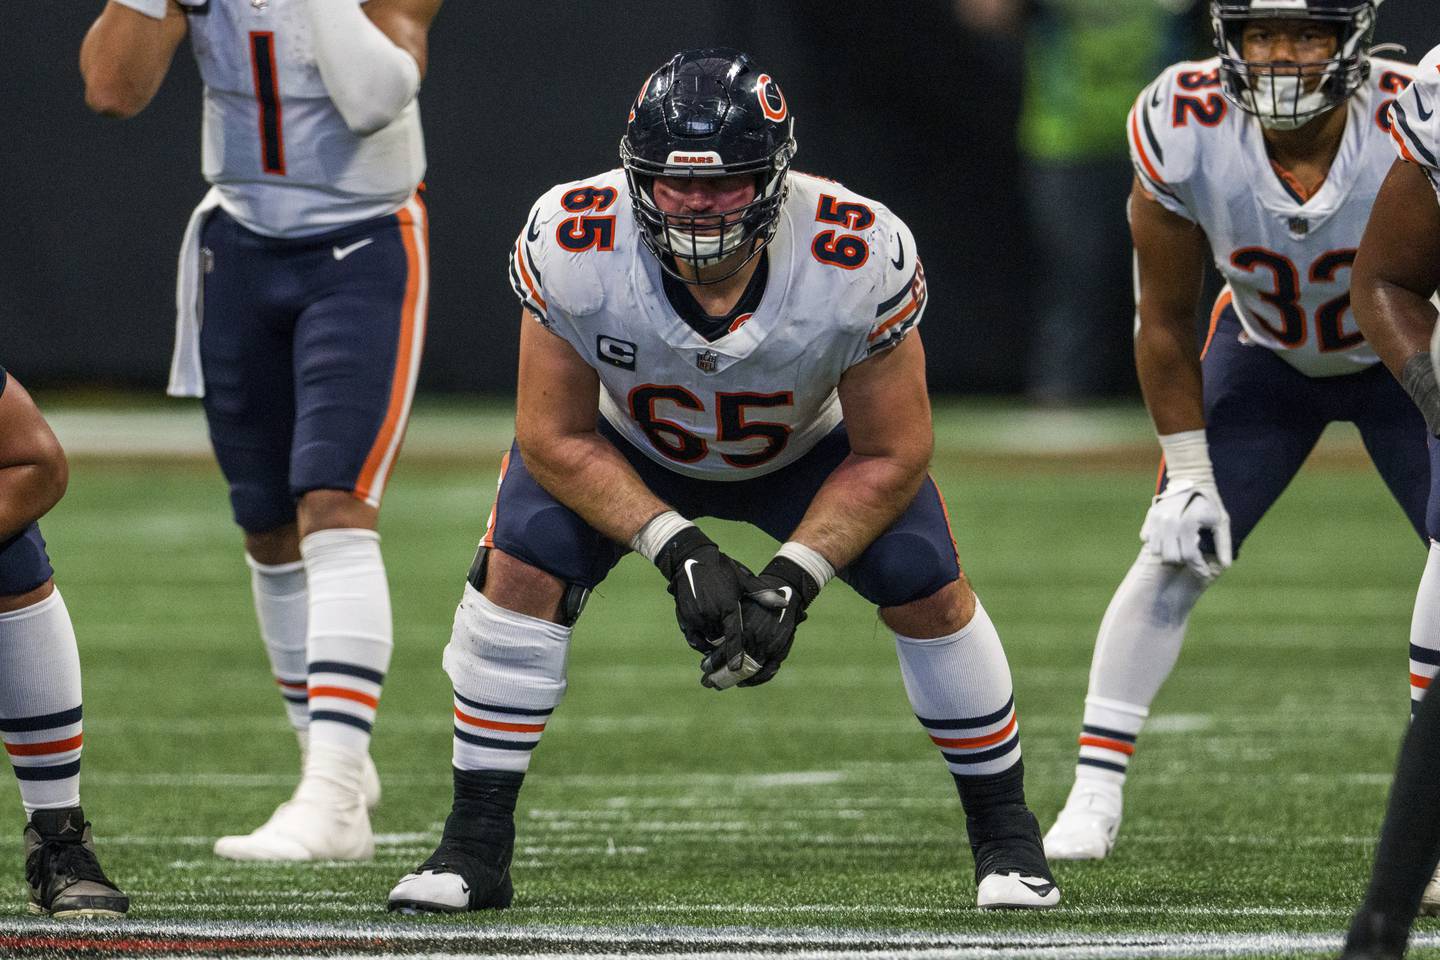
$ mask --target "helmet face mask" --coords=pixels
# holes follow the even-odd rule
[[[1359,89],[1370,73],[1367,52],[1375,24],[1378,0],[1213,0],[1211,8],[1215,45],[1219,53],[1222,88],[1227,97],[1270,129],[1295,130],[1344,102]],[[1327,59],[1312,62],[1247,60],[1244,56],[1243,35],[1247,26],[1258,21],[1303,21],[1332,28],[1336,35],[1335,53]]]
[[[783,95],[771,78],[755,69],[746,54],[724,48],[681,52],[649,77],[633,108],[619,148],[641,237],[667,273],[689,283],[716,283],[736,274],[773,239],[786,193],[786,176],[796,148],[792,122]],[[753,199],[737,208],[694,214],[665,212],[655,200],[656,178],[722,178],[748,175],[756,181]]]

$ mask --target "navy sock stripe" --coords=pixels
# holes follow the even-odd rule
[[[1125,765],[1083,756],[1076,759],[1077,763],[1109,770],[1123,774],[1129,772]]]
[[[1082,724],[1082,733],[1134,744],[1137,738],[1137,734],[1132,734],[1108,728],[1086,724]]]
[[[477,746],[516,751],[532,751],[539,741],[520,742],[504,740],[471,734],[456,728],[453,735],[461,741]]]
[[[384,674],[378,671],[352,664],[334,661],[320,661],[307,664],[308,673],[312,675],[318,673],[330,673],[354,677],[378,684],[383,684]]]
[[[543,717],[553,714],[554,708],[544,709],[537,709],[506,707],[482,703],[465,697],[456,691],[453,696],[463,704],[473,709],[508,715]]]
[[[958,719],[935,719],[923,717],[916,715],[919,722],[927,728],[948,730],[981,727],[995,723],[1003,719],[1010,713],[1014,706],[1013,694],[1003,707],[993,713],[977,717]]]
[[[956,764],[976,764],[999,758],[1017,749],[1019,744],[1019,732],[998,746],[973,753],[953,753],[942,750],[942,754],[947,761]]]
[[[371,722],[349,714],[333,711],[312,711],[310,715],[311,723],[326,721],[335,722],[349,725],[368,733],[372,733],[372,726]]]
[[[22,766],[13,766],[14,774],[18,780],[29,781],[46,781],[59,780],[78,776],[81,766],[80,759],[68,763],[51,766],[28,767]]]
[[[1409,659],[1432,666],[1440,666],[1440,650],[1436,650],[1422,647],[1412,643],[1409,646]]]
[[[283,692],[281,698],[290,703],[297,704],[304,704],[308,703],[308,695],[304,693],[295,693]]]
[[[51,714],[18,718],[0,718],[0,732],[10,733],[39,731],[69,725],[80,722],[82,718],[82,706]]]

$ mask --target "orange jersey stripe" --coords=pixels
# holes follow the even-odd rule
[[[378,708],[378,697],[343,687],[318,686],[309,689],[309,695],[311,699],[319,697],[329,697],[350,700],[369,707],[373,709]]]
[[[545,724],[525,724],[493,721],[472,716],[464,713],[457,708],[454,711],[456,717],[466,724],[492,730],[519,733],[541,733],[545,728]]]
[[[40,756],[61,753],[81,748],[83,741],[83,732],[67,739],[37,743],[19,744],[6,743],[5,747],[8,754],[12,756]]]
[[[1091,746],[1122,753],[1128,755],[1133,755],[1135,749],[1134,745],[1123,741],[1089,735],[1083,735],[1078,738],[1080,746]]]
[[[382,467],[388,472],[388,466],[397,455],[404,422],[407,418],[414,373],[412,366],[418,359],[418,346],[415,342],[417,325],[423,329],[424,320],[421,290],[422,274],[428,267],[422,260],[421,242],[428,248],[428,219],[423,202],[414,201],[419,220],[411,213],[408,205],[396,213],[407,262],[407,283],[401,313],[401,323],[389,403],[377,437],[362,467],[354,493],[357,498],[369,502],[376,500],[379,487],[383,486]],[[417,224],[422,240],[415,237]]]
[[[1404,159],[1411,163],[1418,163],[1409,150],[1408,146],[1400,133],[1392,122],[1390,131],[1398,146]]]
[[[941,747],[968,749],[985,747],[1001,742],[1009,737],[1017,725],[1018,716],[1012,712],[1011,718],[1004,728],[994,733],[982,736],[970,738],[942,738],[931,735],[932,742]]]
[[[534,300],[544,309],[548,309],[548,305],[535,286],[526,267],[520,243],[516,243],[516,260],[519,273],[522,279]]]
[[[1130,120],[1131,134],[1137,153],[1147,174],[1158,184],[1165,184],[1164,180],[1153,166],[1144,149],[1139,132],[1138,120],[1136,111],[1141,108],[1137,107],[1132,109]]]
[[[900,312],[875,329],[868,337],[868,341],[873,341],[892,326],[902,321],[918,309],[921,301],[912,291],[910,303]]]
[[[1415,687],[1426,689],[1431,685],[1431,678],[1416,674],[1412,672],[1410,675],[1410,684]]]

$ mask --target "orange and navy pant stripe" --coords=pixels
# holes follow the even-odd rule
[[[0,718],[0,733],[17,779],[25,783],[68,780],[79,776],[83,738],[82,721],[82,706],[49,714],[26,717]]]
[[[1079,740],[1080,748],[1078,764],[1117,773],[1123,776],[1127,773],[1129,761],[1135,750],[1136,735],[1109,728],[1084,723]]]
[[[1013,766],[1021,757],[1017,712],[1012,695],[1000,709],[988,714],[966,718],[937,718],[917,717],[935,745],[939,748],[952,774],[957,777],[986,776],[1001,772]]]
[[[464,770],[495,770],[524,771],[554,708],[529,708],[485,703],[465,697],[456,692],[454,696],[454,767]]]

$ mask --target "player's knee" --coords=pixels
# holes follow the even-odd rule
[[[978,600],[962,572],[959,577],[931,595],[897,606],[880,609],[881,619],[896,633],[906,637],[925,639],[948,636],[964,628],[974,617]]]
[[[493,603],[505,610],[551,622],[562,622],[560,607],[566,591],[566,584],[552,575],[501,550],[481,546],[468,581]]]
[[[0,585],[0,615],[25,609],[46,599],[55,591],[53,579],[47,579],[37,587],[18,593],[5,593],[2,585]]]
[[[299,527],[302,537],[316,531],[330,529],[376,529],[379,510],[347,491],[325,489],[307,491],[300,497],[297,510]]]
[[[851,570],[853,584],[861,594],[881,608],[902,606],[931,596],[958,578],[961,572],[947,534],[939,539],[912,533],[890,533],[875,541]]]
[[[467,583],[455,616],[451,639],[444,652],[443,665],[457,691],[478,700],[541,709],[557,706],[566,688],[566,663],[570,630],[557,624],[502,607]]]
[[[258,563],[268,565],[292,563],[301,559],[298,528],[294,522],[263,531],[247,531],[244,536],[244,543],[247,554]]]
[[[1143,548],[1121,586],[1122,591],[1132,591],[1143,600],[1144,615],[1153,623],[1165,625],[1184,624],[1198,599],[1219,576],[1203,577],[1187,565],[1166,563]]]

